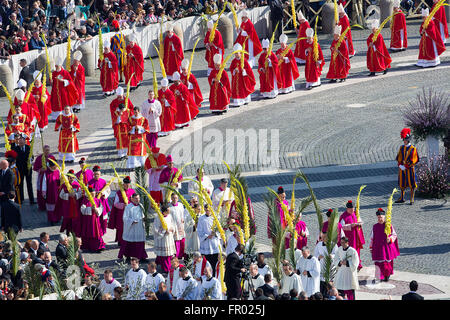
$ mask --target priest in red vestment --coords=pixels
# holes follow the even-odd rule
[[[52,113],[51,106],[51,102],[50,95],[47,89],[43,93],[43,88],[41,80],[43,75],[39,75],[39,71],[35,71],[33,74],[34,80],[35,78],[35,83],[31,93],[35,100],[37,104],[39,112],[40,118],[38,125],[40,130],[46,129],[48,125],[48,115]]]
[[[244,54],[244,64],[242,69],[242,53],[238,52],[239,53],[235,53],[235,57],[232,61],[230,67],[230,72],[232,76],[231,85],[231,94],[230,105],[237,107],[251,102],[251,95],[254,91],[254,89],[256,82],[253,71]],[[240,44],[236,43],[233,48],[233,51],[237,51],[242,50],[242,46]]]
[[[306,60],[305,69],[306,89],[310,90],[314,87],[322,85],[320,78],[322,71],[323,67],[325,63],[322,50],[320,45],[321,44],[317,43],[317,52],[315,52],[314,43],[314,31],[312,28],[308,28],[306,31],[307,40],[305,46],[305,54]]]
[[[437,31],[441,38],[444,44],[446,43],[449,36],[447,20],[445,10],[445,6],[441,6],[436,12],[433,17],[433,20],[436,26]],[[431,8],[431,12],[439,1],[440,0],[433,0],[433,7]]]
[[[85,70],[81,62],[82,55],[81,51],[75,51],[73,55],[73,63],[70,70],[70,74],[75,85],[78,91],[78,98],[75,105],[73,107],[73,112],[77,114],[80,110],[85,108]]]
[[[191,94],[186,86],[181,82],[181,78],[180,73],[176,71],[173,75],[173,79],[174,83],[170,86],[170,90],[174,93],[177,109],[175,117],[175,125],[178,129],[189,125],[190,121],[191,121],[197,116],[199,112],[198,108],[193,99]]]
[[[80,124],[78,118],[71,112],[71,108],[68,106],[66,106],[63,113],[60,114],[56,120],[55,127],[55,131],[59,131],[59,139],[58,146],[59,156],[59,160],[62,160],[65,154],[65,160],[69,163],[73,163],[75,159],[75,153],[79,150],[78,141],[76,135],[80,130]]]
[[[104,41],[104,52],[103,50],[104,60],[98,60],[98,67],[100,70],[100,82],[104,96],[109,96],[114,94],[114,92],[117,88],[119,83],[118,79],[118,62],[116,57],[114,53],[110,49],[110,45],[108,41]]]
[[[113,122],[114,136],[116,140],[116,148],[118,155],[121,160],[127,156],[128,150],[128,142],[129,122],[128,120],[130,116],[129,111],[125,108],[125,104],[120,103],[114,112],[112,120]]]
[[[160,81],[161,87],[158,91],[158,99],[160,102],[163,110],[160,118],[161,124],[161,131],[157,134],[160,136],[164,136],[169,135],[171,131],[175,130],[175,115],[177,111],[176,101],[173,92],[169,89],[168,84],[169,84],[168,80],[165,78]]]
[[[300,64],[305,64],[306,62],[306,57],[305,53],[306,47],[306,39],[302,39],[302,40],[297,41],[295,48],[294,55],[297,63]],[[299,24],[299,28],[297,32],[297,38],[305,38],[306,36],[306,30],[310,27],[309,23],[305,18],[301,11],[297,12]]]
[[[116,98],[111,102],[110,107],[110,111],[112,123],[113,128],[114,126],[114,120],[113,122],[114,113],[117,109],[120,104],[126,104],[126,99],[123,88],[119,86],[116,90]],[[132,116],[133,112],[134,106],[129,96],[128,101],[128,108],[127,110],[130,116],[131,114]]]
[[[203,100],[203,98],[200,87],[199,86],[196,78],[192,72],[189,75],[189,80],[188,77],[189,61],[188,59],[184,59],[181,66],[182,72],[180,76],[182,83],[186,86],[187,86],[189,91],[192,95],[193,99],[195,102],[198,108],[200,108]]]
[[[34,98],[31,99],[32,95],[30,95],[30,99],[26,103],[25,101],[26,97],[26,93],[22,89],[18,89],[16,93],[14,100],[14,105],[16,110],[16,114],[19,114],[20,118],[20,123],[24,123],[27,129],[31,132],[34,132],[35,126],[41,120],[40,113],[38,107],[34,102]],[[7,120],[8,120],[8,123],[11,123],[13,114],[11,109],[9,109]]]
[[[133,34],[130,38],[130,41],[127,47],[126,46],[127,56],[126,54],[127,59],[126,63],[124,67],[125,83],[127,84],[131,78],[130,85],[130,89],[133,90],[139,86],[143,80],[144,64],[144,60],[142,50],[136,43],[136,38]]]
[[[287,44],[288,38],[285,34],[281,34],[279,39],[281,48],[276,51],[276,53],[278,60],[279,72],[282,80],[281,83],[282,84],[278,91],[281,93],[289,93],[295,90],[295,80],[299,77],[299,73],[294,54],[291,49],[287,48]]]
[[[429,13],[429,8],[425,9],[422,9],[422,14],[423,22],[420,28],[421,39],[419,45],[419,54],[418,61],[416,65],[423,68],[428,67],[432,67],[436,66],[440,64],[440,59],[439,57],[446,49],[441,37],[437,30],[435,22],[433,19],[430,20],[428,25],[425,29],[425,21]]]
[[[173,80],[172,77],[175,72],[180,72],[181,63],[184,58],[183,47],[180,38],[174,33],[172,24],[168,28],[167,35],[164,39],[164,53],[163,60],[164,66],[167,76],[168,80]]]
[[[344,10],[342,3],[340,3],[338,8],[339,20],[338,25],[342,27],[342,32],[344,32],[350,25],[349,19],[347,15]],[[353,46],[352,38],[351,29],[346,33],[345,40],[348,49],[348,53],[350,58],[354,56],[356,52]]]
[[[245,42],[245,49],[248,53],[248,62],[252,68],[255,64],[255,58],[260,52],[261,54],[262,49],[260,41],[253,24],[248,17],[248,13],[245,9],[242,14],[242,22],[238,31],[238,34],[234,44],[238,43],[244,47]]]
[[[146,139],[147,133],[151,132],[150,131],[149,126],[147,119],[140,113],[140,107],[134,107],[134,114],[128,118],[130,131],[128,133],[128,137],[129,141],[128,146],[128,151],[127,168],[133,168],[137,167],[144,166],[147,154]]]
[[[208,30],[204,39],[205,49],[206,47],[205,55],[205,59],[208,65],[207,77],[214,68],[214,61],[213,59],[215,54],[220,54],[223,62],[223,56],[225,51],[222,36],[220,32],[216,28],[213,40],[210,43],[210,34],[213,28],[214,23],[210,19],[207,23]]]
[[[208,77],[208,81],[210,85],[210,91],[209,95],[210,109],[212,113],[221,114],[227,111],[229,107],[231,92],[231,87],[228,75],[225,69],[223,71],[219,80],[217,78],[221,65],[221,61],[222,57],[218,54],[214,55],[215,68],[211,72]]]
[[[60,56],[55,59],[55,71],[52,72],[52,80],[53,78],[51,97],[51,105],[52,111],[51,116],[53,120],[55,120],[67,105],[71,107],[77,103],[78,99],[78,91],[75,85],[69,72],[62,68],[63,60]]]
[[[373,41],[374,34],[376,33],[379,27],[379,21],[375,20],[372,24],[372,32],[367,39],[368,50],[367,53],[367,67],[370,72],[369,76],[375,76],[375,72],[383,72],[383,75],[387,73],[389,68],[392,61],[383,39],[381,32],[378,35],[375,41]]]
[[[148,189],[152,197],[157,203],[161,203],[163,199],[162,196],[162,191],[159,182],[160,175],[163,169],[166,167],[167,163],[166,156],[158,151],[161,149],[157,147],[153,147],[151,150],[152,153],[148,155],[145,164],[145,168],[149,176],[149,182]]]
[[[346,41],[339,41],[339,37],[343,31],[341,25],[336,25],[334,33],[334,39],[330,47],[331,53],[331,59],[328,72],[326,78],[331,79],[330,83],[336,82],[339,78],[341,83],[346,80],[350,69],[350,63],[348,50],[347,46]]]
[[[262,42],[263,51],[260,56],[258,62],[258,68],[260,83],[260,91],[261,95],[265,98],[275,98],[278,94],[278,90],[281,86],[282,80],[279,72],[278,63],[278,59],[273,51],[267,60],[268,49],[270,44],[268,39],[264,39]],[[268,62],[266,69],[266,59]]]
[[[407,38],[407,33],[406,20],[405,15],[401,9],[400,4],[400,0],[394,0],[393,8],[393,12],[394,16],[390,25],[391,33],[390,49],[393,51],[405,51],[408,45]]]

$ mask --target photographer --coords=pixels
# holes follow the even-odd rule
[[[236,245],[235,251],[227,256],[225,265],[226,267],[225,272],[224,279],[227,289],[227,300],[230,300],[234,298],[238,299],[241,295],[240,290],[240,285],[241,273],[245,273],[248,269],[243,268],[243,263],[240,258],[243,257],[243,253],[245,248],[242,244]]]
[[[246,276],[243,286],[243,290],[242,295],[244,300],[254,300],[256,296],[255,295],[256,289],[257,289],[265,284],[263,276],[261,276],[258,272],[258,267],[256,263],[252,263],[250,266],[249,270],[250,270],[249,274],[245,274]]]

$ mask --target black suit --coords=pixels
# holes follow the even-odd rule
[[[17,152],[18,155],[16,159],[16,164],[19,171],[20,177],[19,191],[23,204],[24,194],[23,188],[24,184],[24,180],[26,179],[28,196],[30,203],[34,203],[34,199],[32,183],[32,168],[28,169],[28,162],[30,151],[30,146],[26,145],[22,147],[16,144],[12,149]]]
[[[4,231],[8,234],[9,228],[12,228],[16,234],[22,229],[22,221],[21,217],[20,208],[18,204],[14,203],[15,202],[10,200],[4,202],[1,208],[1,226]]]
[[[45,252],[48,251],[50,251],[49,247],[48,249],[48,244],[46,247],[46,244],[41,241],[39,241],[39,249],[40,249]]]
[[[410,292],[404,295],[402,295],[402,300],[424,300],[424,297],[414,292]]]
[[[30,86],[33,81],[33,76],[30,70],[29,66],[25,66],[21,71],[19,75],[19,78],[25,80],[26,80],[27,84],[27,88]]]
[[[67,248],[63,245],[60,243],[58,243],[58,244],[55,251],[55,255],[57,259],[58,263],[60,263],[65,264],[68,257],[68,255]]]
[[[278,294],[277,295],[277,290],[267,283],[262,286],[258,287],[261,288],[263,290],[264,296],[269,297],[269,295],[273,295],[274,298],[276,298]]]
[[[240,298],[241,293],[240,286],[240,275],[242,266],[242,262],[235,251],[227,256],[226,260],[224,280],[227,288],[227,299],[229,300],[232,298]]]
[[[7,167],[6,171],[0,170],[0,192],[4,192],[4,195],[0,196],[0,202],[4,202],[8,200],[8,193],[15,190],[14,187],[14,175],[12,171],[8,168]]]

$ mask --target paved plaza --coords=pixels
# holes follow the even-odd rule
[[[231,108],[225,115],[217,116],[210,114],[208,101],[209,91],[203,50],[196,51],[192,70],[201,87],[204,100],[200,114],[190,127],[172,132],[169,136],[157,139],[163,153],[173,155],[176,167],[181,168],[183,156],[196,163],[186,167],[183,175],[187,178],[195,176],[195,171],[204,160],[206,174],[212,178],[215,187],[219,186],[219,179],[227,176],[225,166],[219,161],[211,163],[220,153],[232,163],[244,158],[241,168],[249,186],[249,193],[255,210],[257,230],[256,238],[258,251],[270,253],[271,247],[267,235],[267,208],[262,200],[267,186],[276,189],[280,185],[285,188],[287,199],[291,199],[292,179],[299,168],[306,174],[313,188],[323,212],[329,208],[336,208],[343,213],[347,199],[355,201],[360,185],[367,185],[361,195],[361,216],[366,243],[361,253],[363,268],[359,274],[361,288],[357,293],[357,298],[376,299],[391,297],[396,300],[410,289],[406,286],[412,279],[419,282],[419,294],[425,295],[426,299],[450,299],[450,205],[446,199],[433,200],[416,197],[415,205],[394,205],[392,222],[398,235],[401,256],[395,260],[395,273],[388,285],[375,287],[371,284],[374,274],[369,248],[371,228],[376,221],[375,213],[378,207],[386,208],[389,195],[397,185],[397,166],[394,160],[401,143],[400,132],[404,125],[400,111],[424,88],[433,87],[449,93],[450,73],[450,49],[442,54],[440,67],[423,70],[414,66],[418,55],[420,21],[408,21],[408,51],[390,54],[393,59],[390,72],[370,78],[366,66],[366,40],[370,30],[352,30],[354,44],[357,54],[352,58],[349,78],[344,83],[328,84],[325,77],[329,67],[331,35],[318,35],[326,62],[322,76],[322,86],[309,91],[305,90],[304,66],[299,66],[300,77],[296,82],[296,92],[269,100],[260,100],[258,74],[254,67],[257,85],[250,104],[239,108]],[[111,162],[120,172],[134,174],[125,168],[126,160],[118,161],[109,112],[109,105],[114,97],[102,98],[98,70],[96,76],[86,78],[86,109],[77,115],[82,126],[79,136],[80,148],[77,158],[85,156],[90,164],[100,164],[103,175],[112,176]],[[30,208],[26,199],[23,208],[24,232],[18,235],[20,241],[38,237],[43,230],[51,234],[50,248],[54,251],[60,226],[48,226],[46,212],[39,212],[36,206]],[[119,248],[114,242],[115,231],[109,229],[104,238],[108,246],[103,253],[83,253],[87,263],[98,263],[97,272],[100,276],[105,268],[114,268]],[[227,137],[227,132],[242,130],[247,134],[255,132],[259,140],[266,133],[268,142],[266,155],[275,155],[277,164],[265,165],[255,153],[261,152],[260,143],[256,147],[249,138],[246,146],[236,145],[232,137]],[[132,103],[139,106],[147,98],[147,91],[152,84],[151,62],[145,59],[144,83],[130,95]],[[310,232],[308,243],[313,248],[318,235],[318,223],[314,208],[311,204],[302,216]],[[50,145],[53,152],[57,151],[58,137],[51,122],[44,134],[45,143]],[[297,202],[310,194],[301,179],[297,179],[295,190]],[[150,258],[156,257],[152,251],[153,237],[150,233],[146,247]],[[426,154],[425,143],[415,143],[422,159]],[[2,114],[6,117],[7,99],[1,98]],[[382,31],[387,46],[390,40],[389,28]],[[41,152],[41,143],[37,140],[33,150],[36,155]],[[210,133],[219,134],[223,139],[211,140]],[[181,192],[187,195],[187,183],[183,183]],[[71,167],[79,170],[77,162]],[[121,279],[117,269],[114,276]],[[188,59],[192,52],[188,51],[185,55]],[[279,137],[272,143],[270,137]],[[291,33],[289,42],[295,38]],[[160,80],[161,76],[158,68],[157,74]],[[280,45],[274,44],[275,51]]]

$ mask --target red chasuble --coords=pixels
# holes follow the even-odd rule
[[[104,60],[102,61],[98,60],[98,66],[100,70],[100,83],[102,87],[103,92],[110,92],[115,90],[118,86],[118,63],[115,55],[112,51],[104,55]]]
[[[216,77],[219,71],[215,67],[208,76],[208,80],[210,85],[210,95],[209,93],[210,109],[212,111],[225,111],[230,102],[231,91],[231,87],[228,75],[226,70],[223,71],[219,82],[216,82]]]
[[[320,65],[317,65],[317,61],[315,61],[313,53],[313,42],[306,42],[305,51],[309,51],[306,55],[305,76],[306,82],[310,83],[314,83],[318,81],[321,75],[323,67],[325,63],[322,50],[320,44],[318,44],[318,61],[320,61]]]
[[[128,148],[128,133],[130,129],[128,119],[130,115],[128,110],[124,109],[124,110],[121,114],[117,108],[113,115],[112,122],[113,122],[114,136],[116,139],[116,150],[120,150]],[[120,117],[120,123],[117,122]]]
[[[295,58],[296,58],[297,62],[302,62],[298,60],[297,59],[306,60],[305,50],[307,45],[307,39],[302,39],[297,42],[296,45],[294,54]],[[310,28],[309,22],[306,19],[306,21],[300,24],[298,32],[298,38],[302,38],[306,37],[306,29]]]
[[[244,99],[254,92],[254,88],[256,84],[256,82],[253,71],[248,62],[244,57],[244,69],[241,68],[241,60],[234,58],[230,66],[230,72],[232,76],[231,89],[231,99]],[[245,70],[245,75],[243,74]]]
[[[245,41],[245,49],[248,53],[249,47],[248,39],[249,41],[250,39],[253,43],[253,56],[255,57],[260,53],[262,52],[262,47],[259,39],[253,24],[250,20],[251,19],[247,19],[247,21],[241,23],[240,28],[240,30],[234,43],[234,44],[238,43],[244,46],[243,44]],[[245,36],[243,36],[241,30],[245,31],[248,34]],[[248,57],[248,55],[245,56]]]
[[[282,84],[282,79],[279,73],[278,63],[278,59],[273,51],[269,58],[271,62],[271,66],[269,63],[266,70],[265,68],[265,64],[267,53],[263,52],[260,56],[258,62],[258,70],[260,77],[259,76],[260,82],[260,92],[262,93],[267,92],[271,92],[275,88],[274,81],[277,81],[278,88],[281,88]]]
[[[390,64],[392,60],[386,47],[383,37],[381,33],[379,33],[377,38],[373,44],[372,41],[373,33],[371,33],[367,39],[368,50],[367,53],[367,68],[372,72],[381,72],[389,68],[390,68]],[[371,48],[369,45],[372,43],[372,46]]]
[[[391,26],[391,36],[390,49],[406,49],[408,44],[407,41],[407,34],[406,19],[401,9],[398,9],[394,11],[393,23],[392,21]]]
[[[449,38],[449,34],[448,29],[447,20],[445,12],[444,6],[441,6],[436,12],[434,16],[433,15],[433,20],[436,26],[437,31],[440,36],[443,40],[444,42],[444,38]],[[436,3],[434,3],[432,9],[430,9],[430,13],[433,10],[436,5]]]
[[[338,53],[335,59],[333,57],[333,50],[337,44],[338,40],[333,40],[330,48],[331,50],[331,59],[330,63],[329,70],[326,77],[328,79],[345,79],[348,75],[350,68],[350,63],[348,51],[347,46],[345,41],[342,41],[338,49]]]
[[[422,35],[419,46],[419,55],[418,60],[436,60],[445,50],[445,46],[438,32],[434,21],[431,20],[426,30],[424,30],[424,24],[423,22],[420,28],[420,32]]]
[[[353,46],[352,40],[351,27],[347,33],[346,32],[345,41],[346,42],[348,49],[348,54],[352,57],[355,53]],[[348,18],[346,14],[343,17],[339,18],[339,22],[338,25],[342,26],[342,32],[343,32],[348,28],[346,27],[350,27],[350,23]]]
[[[175,97],[177,111],[175,117],[175,126],[180,127],[188,124],[192,120],[196,117],[199,112],[198,108],[193,99],[191,94],[188,89],[181,81],[178,85],[174,83],[170,87],[170,89],[173,93]]]
[[[61,127],[59,138],[58,151],[61,153],[74,153],[79,150],[78,141],[76,135],[76,133],[80,131],[80,125],[77,117],[72,113],[69,115],[65,115],[62,113],[57,117],[55,127],[55,132]],[[73,128],[77,129],[74,131],[71,129]]]
[[[136,87],[143,79],[144,66],[144,62],[142,50],[137,44],[133,46],[128,45],[126,48],[127,54],[127,61],[124,67],[125,82],[127,85],[130,78],[131,78],[130,87]]]
[[[193,74],[191,73],[189,77],[189,84],[187,80],[187,74],[186,76],[183,72],[180,76],[180,79],[185,86],[187,87],[193,98],[193,99],[198,107],[200,108],[203,100],[203,97],[199,86],[197,80]]]
[[[156,167],[155,168],[165,166],[163,165],[167,165],[167,162],[165,154],[159,153],[157,158],[154,157],[153,154],[150,154],[147,158],[145,162],[145,169],[148,170],[152,168],[153,168],[153,167],[150,160],[149,161],[149,157],[152,157],[153,160],[155,160]]]
[[[41,118],[39,109],[37,105],[33,102],[34,103],[30,102],[35,99],[33,97],[31,94],[29,101],[29,102],[23,102],[20,106],[22,110],[21,111],[22,114],[19,119],[19,122],[24,123],[28,128],[33,129],[33,125],[32,127],[31,124],[34,118],[39,122]],[[13,115],[10,108],[7,118],[8,123],[13,123],[13,118],[12,120]],[[14,104],[15,107],[19,106],[19,102],[15,99]]]
[[[288,49],[288,53],[282,59],[281,57],[282,53],[286,50],[280,48],[276,52],[277,57],[280,61],[280,58],[283,60],[279,66],[279,70],[282,81],[282,86],[279,88],[284,89],[293,86],[293,81],[299,77],[299,73],[296,61],[293,53],[291,49]]]
[[[208,64],[208,68],[214,69],[214,63],[213,58],[215,54],[221,54],[223,63],[224,47],[222,36],[220,32],[216,29],[214,39],[211,44],[210,42],[209,44],[210,31],[207,31],[204,41],[205,47],[207,43],[208,44],[210,45],[209,49],[206,49],[205,54],[205,59]]]
[[[126,98],[122,99],[118,97],[111,102],[110,107],[110,111],[112,122],[112,126],[114,126],[114,119],[113,121],[114,114],[120,104],[125,104],[125,99]],[[133,108],[134,110],[134,106],[132,103],[130,98],[128,101],[128,111],[129,115],[133,115],[134,113]]]
[[[74,63],[71,67],[71,69],[70,74],[73,81],[78,92],[78,98],[75,104],[82,104],[85,99],[85,68],[79,63],[77,68]]]
[[[146,141],[146,134],[150,131],[148,122],[146,118],[141,115],[138,119],[135,115],[128,117],[130,132],[129,130],[128,137],[129,141],[128,146],[128,151],[127,156],[147,156],[147,150],[145,145]]]
[[[175,71],[181,72],[180,68],[182,60],[184,59],[184,55],[181,41],[179,37],[174,33],[171,37],[167,36],[164,39],[164,53],[163,62],[166,73],[170,78]]]
[[[63,110],[65,106],[72,106],[77,104],[78,98],[78,91],[75,85],[69,72],[61,68],[61,71],[53,71],[52,74],[53,83],[52,83],[51,106],[53,112],[59,112]],[[69,81],[69,85],[65,87],[63,81],[59,81],[58,78]]]
[[[35,101],[37,101],[37,105],[40,117],[40,119],[38,123],[39,128],[43,129],[44,128],[48,125],[48,115],[51,114],[51,100],[50,95],[47,89],[46,90],[45,94],[47,95],[47,98],[44,104],[41,102],[42,92],[43,86],[42,86],[38,88],[37,87],[33,87],[32,92],[32,96],[36,96]]]
[[[163,110],[160,117],[161,129],[160,131],[166,133],[175,130],[175,116],[177,109],[175,97],[172,91],[168,88],[164,91],[161,89],[158,90],[158,99],[160,102]]]

